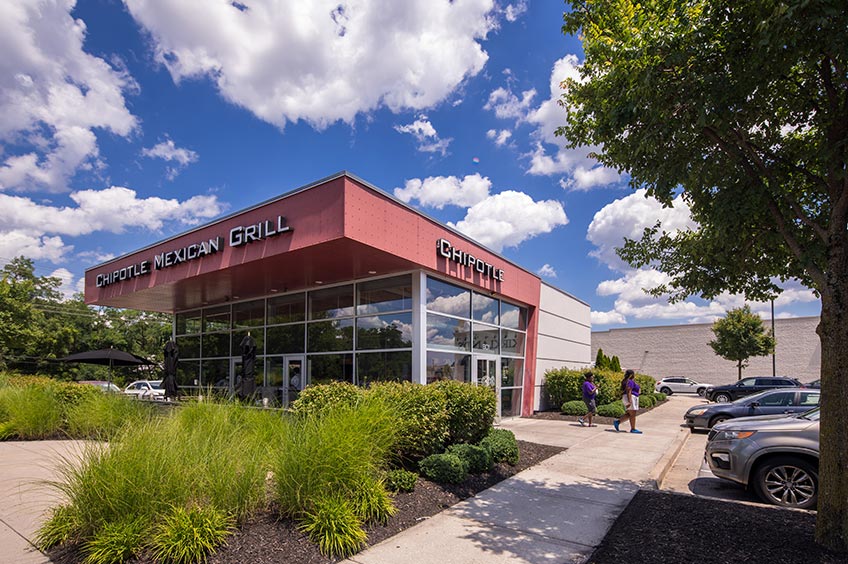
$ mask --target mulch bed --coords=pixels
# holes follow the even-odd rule
[[[811,512],[750,505],[673,493],[640,490],[622,513],[588,562],[592,564],[675,564],[693,562],[700,564],[755,563],[784,564],[814,563],[819,564],[848,563],[848,557],[829,552],[814,543],[815,514]]]

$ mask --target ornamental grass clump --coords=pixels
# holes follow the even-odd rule
[[[138,402],[122,394],[102,393],[98,392],[85,397],[67,410],[66,419],[67,431],[70,437],[79,438],[108,439],[114,436],[125,426],[138,426],[156,415],[156,407],[144,402]]]
[[[10,385],[0,389],[0,440],[5,440],[10,438],[27,439],[44,439],[60,434],[63,428],[65,409],[60,397],[53,386],[36,383],[20,386]]]
[[[82,564],[118,564],[128,559],[139,552],[143,547],[147,522],[143,517],[134,519],[126,519],[104,524],[87,540],[82,544],[82,551],[85,556]]]
[[[190,564],[206,561],[208,554],[213,553],[220,546],[226,543],[226,538],[231,534],[235,524],[234,519],[225,512],[212,507],[196,505],[189,507],[174,506],[154,525],[148,546],[155,561],[177,564]]]
[[[362,521],[356,514],[349,501],[340,493],[327,493],[318,497],[310,504],[310,508],[302,513],[299,519],[299,529],[306,533],[312,541],[316,543],[322,554],[335,557],[347,557],[357,552],[364,546],[367,536],[362,526]]]

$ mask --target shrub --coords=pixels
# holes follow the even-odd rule
[[[153,529],[149,542],[152,555],[156,562],[171,562],[175,564],[191,564],[205,561],[208,554],[214,552],[219,545],[223,544],[235,525],[234,519],[221,510],[206,506],[193,506],[189,508],[174,506],[171,511],[163,515]]]
[[[639,407],[645,409],[650,408],[655,405],[655,401],[653,395],[649,394],[640,395],[639,400]]]
[[[366,392],[367,396],[383,402],[397,413],[397,438],[396,453],[402,463],[419,460],[429,455],[442,451],[449,435],[449,418],[445,394],[436,387],[410,383],[387,382],[375,384]]]
[[[573,400],[564,403],[561,408],[561,412],[565,415],[573,415],[582,416],[588,414],[588,409],[584,401],[580,400]]]
[[[410,492],[414,491],[418,476],[415,472],[402,469],[397,469],[387,472],[385,480],[386,486],[388,490],[396,492]]]
[[[550,404],[556,409],[560,409],[563,404],[567,401],[578,399],[582,396],[580,388],[583,380],[582,376],[582,372],[574,371],[562,368],[562,369],[549,370],[545,372],[545,377],[544,390]]]
[[[473,444],[479,442],[488,432],[492,425],[496,412],[496,399],[494,390],[487,386],[478,386],[452,380],[437,381],[433,386],[444,394],[447,402],[449,436],[446,444],[468,443]]]
[[[341,406],[353,406],[360,402],[364,392],[362,388],[347,382],[333,382],[326,384],[308,386],[301,392],[296,400],[291,404],[290,408],[293,413],[300,415],[319,413],[330,407]]]
[[[308,535],[311,540],[317,544],[322,554],[332,557],[346,557],[355,553],[363,547],[367,537],[359,519],[347,500],[338,493],[328,493],[314,499],[310,508],[299,517],[299,528]]]
[[[115,564],[123,562],[133,556],[141,550],[145,536],[144,532],[146,524],[143,519],[132,519],[103,524],[101,528],[94,534],[92,538],[83,544],[82,551],[86,556],[82,564]]]
[[[510,431],[503,429],[492,429],[487,436],[480,442],[480,446],[487,449],[492,455],[493,462],[505,462],[511,465],[517,464],[519,460],[519,449],[514,434]]]
[[[462,483],[468,477],[468,466],[465,460],[454,454],[443,453],[428,456],[419,463],[419,467],[423,475],[434,482],[441,483]]]
[[[597,414],[600,416],[614,418],[619,418],[625,414],[625,410],[623,405],[620,400],[615,402],[598,406]]]
[[[467,465],[469,474],[477,474],[487,472],[492,468],[493,460],[491,452],[485,448],[480,446],[468,444],[456,444],[450,446],[447,450],[447,454],[454,454],[460,457]]]
[[[653,395],[657,402],[658,403],[663,402],[667,400],[667,395],[661,392],[655,392]]]

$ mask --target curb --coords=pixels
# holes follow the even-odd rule
[[[681,429],[677,436],[673,440],[669,447],[651,471],[645,487],[649,489],[659,490],[666,476],[678,458],[685,445],[688,440],[690,433],[688,429]]]

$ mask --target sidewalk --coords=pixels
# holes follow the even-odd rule
[[[686,408],[704,401],[696,396],[675,395],[665,404],[637,418],[637,426],[644,434],[616,433],[611,426],[581,427],[576,422],[527,419],[508,420],[501,427],[512,430],[518,439],[564,447],[568,450],[426,520],[347,560],[345,564],[391,564],[403,561],[419,564],[584,563],[640,487],[655,487],[664,477],[690,432],[680,425]],[[625,422],[621,429],[629,431],[629,424]]]

